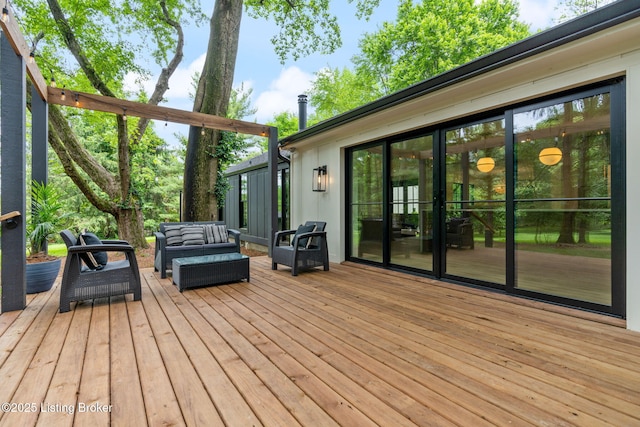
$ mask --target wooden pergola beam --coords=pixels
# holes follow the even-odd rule
[[[218,116],[147,104],[99,95],[71,90],[67,88],[62,89],[48,86],[48,100],[49,104],[55,104],[123,115],[141,117],[168,122],[179,123],[195,126],[260,136],[269,136],[269,126],[243,121],[224,118]]]
[[[47,91],[47,84],[35,61],[29,61],[31,50],[29,45],[21,33],[14,15],[12,9],[8,6],[9,18],[6,22],[0,19],[0,26],[17,55],[25,58],[27,72],[40,97],[45,101],[47,101],[48,92]]]

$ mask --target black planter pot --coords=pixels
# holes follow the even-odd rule
[[[56,260],[27,264],[26,267],[26,277],[27,293],[30,294],[44,292],[50,290],[57,277],[60,270],[61,259],[56,259]]]

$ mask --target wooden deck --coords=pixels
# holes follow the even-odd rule
[[[251,258],[251,281],[179,292],[168,279],[162,280],[150,269],[143,270],[143,297],[141,302],[120,298],[78,304],[70,313],[58,314],[58,289],[32,297],[26,310],[0,315],[0,402],[9,402],[0,413],[0,425],[21,426],[177,425],[282,426],[399,426],[412,425],[509,426],[534,425],[627,426],[640,425],[640,334],[623,329],[607,318],[554,307],[550,305],[362,266],[332,264],[330,272],[316,271],[292,277],[287,267],[271,272],[268,257]]]

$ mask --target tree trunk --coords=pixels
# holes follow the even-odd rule
[[[238,45],[243,5],[243,0],[216,0],[210,23],[210,35],[205,63],[200,78],[195,98],[193,111],[225,117],[232,88]],[[218,218],[218,205],[214,191],[218,170],[218,161],[215,155],[216,147],[220,143],[221,133],[217,131],[206,131],[202,136],[200,127],[190,127],[185,163],[184,184],[184,221],[204,221]]]
[[[125,240],[135,248],[145,248],[149,246],[142,231],[140,230],[144,230],[144,225],[142,213],[139,207],[133,207],[135,208],[127,209],[119,208],[115,215],[117,222],[118,230],[120,239]]]
[[[573,185],[574,181],[574,177],[572,171],[573,167],[572,152],[574,135],[570,134],[563,137],[562,150],[562,163],[561,167],[562,179],[562,198],[575,198]],[[559,236],[557,240],[557,244],[575,244],[576,242],[574,237],[577,203],[574,199],[563,202],[563,209],[561,226]],[[564,103],[564,122],[569,124],[573,122],[573,107],[571,102]]]

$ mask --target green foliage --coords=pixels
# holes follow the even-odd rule
[[[245,4],[248,14],[255,18],[272,19],[280,29],[279,33],[271,39],[275,50],[282,63],[290,56],[295,60],[315,52],[323,54],[330,54],[342,45],[341,35],[336,16],[330,10],[330,0],[317,0],[304,2],[289,0],[245,0]],[[356,8],[356,17],[367,19],[378,5],[380,0],[355,0]],[[354,0],[346,0],[352,4]]]
[[[456,67],[528,36],[529,30],[527,25],[518,21],[518,3],[514,0],[485,0],[478,2],[471,0],[424,0],[417,3],[411,0],[402,0],[398,8],[397,22],[385,22],[380,30],[375,33],[366,35],[360,42],[361,53],[354,58],[357,76],[365,81],[377,81],[375,88],[385,93],[391,93]]]
[[[316,119],[319,121],[327,119],[375,100],[382,96],[384,92],[371,75],[357,74],[346,68],[341,69],[343,70],[327,68],[320,71],[315,74],[316,78],[309,93],[309,102],[315,109]]]
[[[205,19],[196,0],[129,0],[115,4],[104,0],[86,2],[73,0],[60,0],[59,2],[73,32],[92,67],[102,80],[109,83],[109,89],[124,98],[123,83],[127,74],[133,74],[145,77],[150,76],[150,71],[142,65],[141,57],[147,58],[152,57],[158,65],[165,66],[168,52],[175,47],[175,31],[164,22],[160,5],[164,2],[176,19],[184,23],[189,22],[202,23]],[[56,79],[58,86],[67,86],[81,91],[94,92],[85,75],[79,72],[78,64],[69,54],[64,41],[65,35],[58,30],[46,2],[34,0],[16,0],[11,3],[17,9],[20,22],[28,40],[41,31],[44,35],[37,45],[36,60],[43,71],[50,70]]]
[[[27,230],[27,237],[31,256],[46,249],[46,244],[50,237],[54,235],[60,231],[66,222],[67,214],[63,213],[62,195],[53,185],[40,183],[34,180],[31,187],[31,210],[28,215]]]

